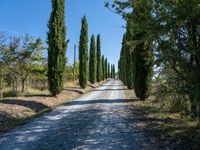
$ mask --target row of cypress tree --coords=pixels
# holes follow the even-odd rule
[[[88,80],[89,82],[93,84],[97,82],[102,82],[100,81],[105,80],[111,77],[114,77],[115,72],[114,71],[114,67],[113,64],[110,70],[110,65],[108,62],[107,58],[104,57],[104,55],[101,55],[101,41],[100,34],[98,34],[97,38],[97,42],[95,41],[95,37],[93,33],[90,40],[90,46],[89,59],[88,56],[88,25],[87,20],[85,15],[82,19],[82,24],[80,37],[79,44],[79,64],[80,62],[79,69],[79,83],[81,87],[82,88],[86,88]]]
[[[64,85],[65,80],[66,58],[66,52],[68,40],[67,42],[66,37],[65,13],[65,0],[52,0],[52,10],[50,18],[48,25],[49,31],[47,36],[48,36],[47,44],[49,45],[48,50],[48,72],[49,90],[53,96],[55,96],[62,92]],[[95,38],[92,34],[90,45],[90,52],[89,65],[88,62],[88,26],[86,16],[82,17],[82,23],[80,39],[79,44],[79,83],[82,88],[85,88],[88,80],[92,83],[99,82],[106,79],[114,76],[114,66],[112,65],[110,70],[110,65],[105,57],[101,55],[101,46],[100,33],[97,37],[97,45],[95,45]]]
[[[145,28],[141,29],[139,25],[141,25],[141,20],[138,20],[139,16],[138,17],[136,12],[127,17],[126,32],[123,37],[119,63],[118,65],[119,69],[119,77],[123,82],[129,89],[134,89],[136,96],[142,100],[143,100],[149,97],[150,93],[152,76],[152,66],[153,58],[152,49],[151,47],[152,43],[151,39],[148,38],[148,32],[145,31]],[[147,21],[149,20],[149,15],[147,15],[151,12],[147,10],[144,14],[143,19]],[[137,8],[135,8],[135,10],[137,13]]]

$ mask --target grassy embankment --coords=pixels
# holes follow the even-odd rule
[[[140,120],[143,124],[144,130],[147,129],[156,129],[156,130],[158,134],[153,135],[151,136],[155,136],[155,140],[159,142],[159,141],[171,138],[172,139],[179,145],[184,149],[200,150],[200,126],[199,121],[193,119],[189,116],[186,116],[180,113],[174,113],[165,111],[161,109],[161,106],[159,102],[157,102],[151,98],[150,99],[145,101],[141,101],[135,98],[133,90],[126,90],[126,95],[128,99],[133,99],[134,110],[133,110],[135,114]]]

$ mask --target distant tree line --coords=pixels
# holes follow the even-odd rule
[[[152,94],[156,95],[157,100],[161,102],[167,109],[171,111],[188,113],[197,118],[200,118],[200,43],[200,23],[199,18],[200,16],[199,1],[195,0],[168,1],[168,0],[127,0],[122,2],[118,1],[114,1],[112,5],[108,2],[105,3],[106,7],[120,15],[126,20],[126,32],[123,37],[121,53],[119,63],[119,77],[129,89],[134,89],[137,96],[141,99],[146,99]]]

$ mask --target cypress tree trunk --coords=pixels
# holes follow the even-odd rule
[[[66,51],[67,47],[66,36],[65,16],[65,0],[52,0],[52,11],[48,26],[49,30],[48,35],[48,42],[47,42],[49,46],[48,49],[48,74],[49,90],[52,95],[55,96],[60,93],[63,89],[65,78],[66,57]]]
[[[90,81],[92,84],[96,82],[96,78],[97,74],[96,76],[97,70],[97,56],[95,42],[95,38],[93,34],[91,38],[90,50],[90,54],[89,67],[89,73]]]
[[[82,25],[80,38],[79,45],[79,64],[80,62],[79,69],[79,83],[81,87],[82,88],[86,88],[88,79],[88,26],[86,18],[86,16],[84,16],[82,20]]]
[[[100,34],[98,34],[97,39],[97,80],[99,83],[102,79],[102,69],[101,54],[101,47]]]

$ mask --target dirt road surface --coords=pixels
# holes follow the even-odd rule
[[[0,136],[0,150],[36,150],[49,149],[47,150],[55,149],[59,150],[78,149],[96,149],[107,150],[111,149],[116,150],[120,149],[141,150],[174,149],[169,145],[159,145],[156,141],[150,143],[148,137],[144,135],[142,131],[139,127],[141,124],[136,118],[134,113],[129,108],[133,100],[125,98],[124,91],[124,87],[119,80],[111,80],[102,86],[82,96],[74,101],[57,108],[51,112],[47,113],[40,117],[35,119],[28,123]]]

